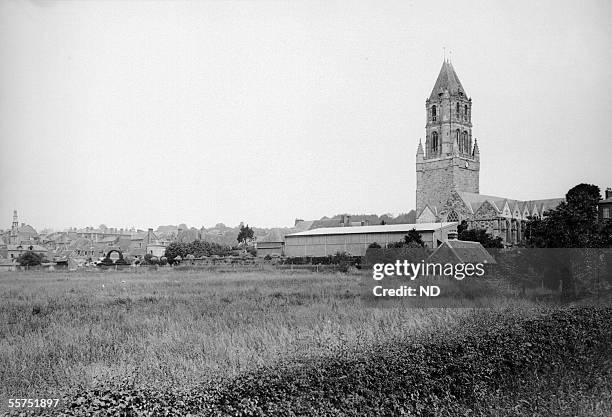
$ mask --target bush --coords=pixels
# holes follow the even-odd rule
[[[206,256],[218,255],[219,256],[226,256],[230,254],[231,249],[227,246],[212,242],[209,242],[201,240],[196,240],[190,243],[176,242],[172,242],[166,249],[164,256],[167,260],[167,262],[173,264],[175,259],[180,256],[181,259],[186,259],[187,255],[191,254],[198,258]]]
[[[16,261],[22,266],[34,266],[41,265],[45,260],[44,255],[30,251],[20,254]]]
[[[155,256],[151,254],[145,254],[143,260],[145,265],[158,265],[159,263],[159,259]]]
[[[335,254],[322,257],[296,257],[286,258],[282,260],[281,264],[294,265],[339,265],[342,270],[348,270],[348,267],[353,266],[360,268],[362,261],[362,257],[358,256],[352,256],[344,252],[338,252]]]

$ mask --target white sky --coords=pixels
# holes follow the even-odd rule
[[[241,220],[256,226],[291,226],[295,218],[311,219],[343,212],[366,213],[407,212],[415,207],[415,155],[418,139],[425,136],[425,104],[442,64],[442,46],[452,49],[452,62],[473,104],[473,131],[481,150],[481,193],[520,199],[556,198],[581,181],[612,187],[611,155],[612,1],[491,1],[357,2],[342,1],[230,2],[1,1],[0,6],[0,228],[9,228],[13,209],[19,210],[20,220],[39,228],[94,225],[152,227],[162,224],[214,225],[217,221],[236,226]]]

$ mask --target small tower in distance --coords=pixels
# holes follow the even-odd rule
[[[10,237],[9,239],[11,244],[18,244],[17,240],[18,236],[18,227],[19,227],[17,210],[14,210],[13,216],[13,220],[11,228]]]

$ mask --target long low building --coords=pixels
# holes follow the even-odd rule
[[[445,222],[441,223],[398,224],[370,226],[336,227],[322,228],[291,234],[285,236],[285,257],[318,257],[332,255],[338,252],[346,252],[353,256],[364,256],[369,245],[375,242],[383,247],[390,243],[401,241],[408,232],[414,229],[419,232],[426,246],[430,248],[437,248],[439,244],[447,239],[449,231],[456,231],[458,222]]]

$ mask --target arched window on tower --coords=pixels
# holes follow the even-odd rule
[[[437,119],[437,110],[435,104],[431,109],[431,113],[432,121],[434,121],[434,123]]]
[[[464,116],[466,120],[469,120],[468,113],[468,107],[466,104],[464,107]]]
[[[469,149],[468,136],[468,132],[464,130],[462,139],[463,145],[463,149],[464,153],[469,153]]]
[[[460,139],[460,131],[458,128],[456,131],[456,142],[455,140],[456,145],[458,148],[461,153],[462,151],[462,145]]]
[[[439,146],[438,141],[438,134],[437,132],[433,132],[432,135],[432,140],[431,149],[433,154],[437,154],[439,153],[438,146]]]
[[[460,116],[460,105],[458,101],[456,104],[456,110],[457,118],[461,117]]]

